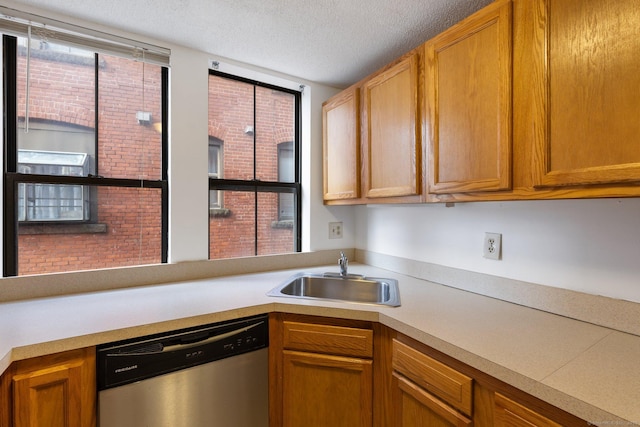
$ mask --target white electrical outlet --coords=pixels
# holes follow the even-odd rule
[[[501,259],[501,233],[491,233],[487,232],[485,234],[483,250],[483,255],[485,258],[497,260]]]
[[[329,225],[329,239],[341,239],[343,236],[343,227],[342,222],[330,222]]]

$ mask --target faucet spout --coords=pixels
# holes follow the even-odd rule
[[[343,276],[347,276],[348,264],[348,259],[342,250],[340,253],[340,258],[338,259],[338,263],[340,270],[340,275]]]

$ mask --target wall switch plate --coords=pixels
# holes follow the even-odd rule
[[[501,233],[491,233],[487,232],[484,239],[483,254],[484,258],[496,260],[501,260]]]
[[[342,222],[330,222],[329,225],[329,239],[341,239],[343,236],[343,227]]]

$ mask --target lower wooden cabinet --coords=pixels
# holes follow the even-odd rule
[[[376,322],[350,320],[278,313],[271,313],[269,323],[269,404],[270,427],[341,427],[443,427],[447,426],[466,427],[528,427],[589,426],[587,422],[521,391],[428,346]],[[14,362],[0,377],[0,427],[96,427],[96,395],[95,348],[86,348]]]
[[[270,317],[270,397],[270,427],[323,427],[330,426],[359,427],[365,426],[382,427],[528,427],[589,426],[587,422],[528,394],[405,335],[378,323],[372,322],[279,313],[272,313]]]
[[[96,425],[96,393],[95,348],[86,348],[14,362],[3,375],[0,385],[0,412],[4,415],[0,416],[0,427],[26,427],[41,426],[70,427],[91,427]]]
[[[270,425],[289,427],[324,427],[328,426],[371,427],[373,422],[373,331],[370,323],[342,321],[335,319],[300,318],[296,316],[274,314],[270,321]]]
[[[453,358],[393,330],[389,335],[392,342],[391,349],[390,386],[392,390],[392,399],[386,403],[391,407],[391,421],[386,423],[395,427],[443,427],[447,426],[468,427],[532,427],[589,426],[587,422],[523,392]]]

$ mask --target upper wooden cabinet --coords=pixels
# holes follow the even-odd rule
[[[422,149],[421,126],[419,118],[419,74],[420,52],[416,51],[406,55],[397,62],[366,80],[362,85],[363,107],[362,111],[363,123],[362,138],[364,195],[369,199],[390,198],[420,196],[422,191]]]
[[[425,79],[426,123],[429,152],[429,193],[448,193],[505,190],[511,188],[512,107],[512,5],[510,0],[500,0],[476,13],[425,44]]]
[[[340,93],[323,104],[323,192],[325,201],[352,201],[360,197],[360,121],[359,90],[355,86]]]
[[[591,184],[608,184],[640,181],[640,55],[640,11],[637,0],[596,1],[574,0],[553,1],[547,0],[534,0],[522,5],[523,42],[530,47],[523,54],[522,85],[530,85],[528,112],[523,118],[537,127],[532,137],[534,142],[533,169],[534,186],[551,187]]]
[[[356,85],[360,92],[361,167],[355,166],[356,177],[339,178],[334,185],[360,189],[360,197],[353,191],[325,191],[325,200],[339,204],[338,193],[353,203],[439,202],[640,196],[640,54],[640,11],[635,0],[608,1],[604,0],[497,0]],[[336,125],[335,146],[345,150],[357,150],[357,142],[340,142],[353,133],[349,125]],[[331,177],[333,167],[330,162],[325,175]]]

